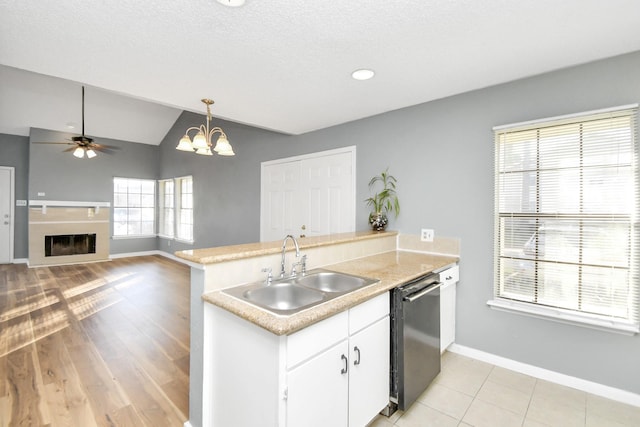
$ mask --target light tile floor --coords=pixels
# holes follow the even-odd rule
[[[624,404],[581,391],[528,376],[449,352],[445,352],[442,359],[442,371],[430,386],[406,412],[397,412],[390,417],[379,416],[370,423],[368,427],[513,427],[640,427],[640,408]]]

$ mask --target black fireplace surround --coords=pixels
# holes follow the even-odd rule
[[[96,254],[96,233],[93,234],[80,234],[58,235],[45,236],[45,257],[58,256],[78,255],[83,254]]]

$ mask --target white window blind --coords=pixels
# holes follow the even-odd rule
[[[525,124],[495,128],[495,305],[505,306],[505,300],[530,312],[543,313],[545,308],[552,318],[566,316],[596,325],[637,332],[639,319],[638,244],[638,186],[636,124],[637,106],[628,107]]]

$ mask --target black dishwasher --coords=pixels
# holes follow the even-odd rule
[[[429,274],[407,283],[394,289],[391,294],[391,340],[390,405],[385,412],[388,416],[397,409],[406,410],[418,398],[440,371],[440,283],[438,274]]]

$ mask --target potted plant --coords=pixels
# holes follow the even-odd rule
[[[394,176],[389,174],[387,168],[382,173],[371,178],[368,185],[370,192],[374,191],[380,184],[383,188],[364,201],[373,209],[369,216],[369,222],[374,230],[381,231],[385,229],[388,222],[387,213],[393,213],[396,219],[400,211],[399,201],[396,192],[396,186],[397,180]]]

